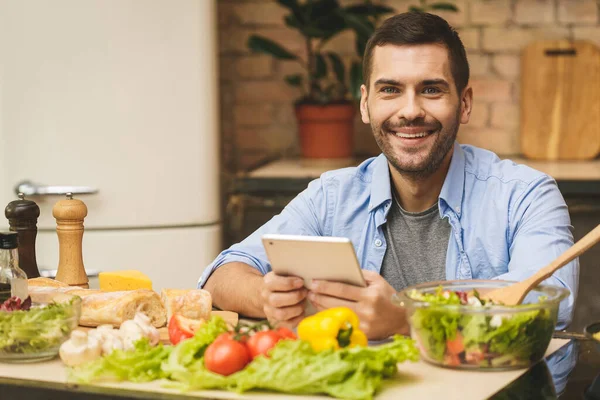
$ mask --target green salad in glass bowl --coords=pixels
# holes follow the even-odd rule
[[[0,305],[0,362],[30,362],[51,359],[57,355],[60,345],[69,338],[71,331],[77,327],[81,312],[81,297],[62,293],[58,293],[44,302],[31,302],[30,296],[23,301],[16,297],[12,297]]]
[[[498,370],[528,367],[542,359],[549,344],[557,322],[558,309],[560,301],[569,295],[569,290],[560,287],[541,285],[531,291],[522,304],[515,306],[507,306],[491,303],[481,299],[479,295],[484,292],[510,285],[515,282],[493,280],[462,280],[433,282],[410,287],[393,296],[393,303],[406,309],[412,337],[416,340],[423,359],[434,364],[450,368]]]

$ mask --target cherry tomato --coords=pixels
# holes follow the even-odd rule
[[[260,331],[256,333],[249,338],[247,342],[247,346],[249,350],[251,357],[254,358],[259,355],[268,356],[268,351],[274,347],[277,342],[284,338],[276,332],[272,330],[268,330],[266,331]]]
[[[170,342],[174,345],[178,344],[182,340],[192,337],[203,321],[199,320],[190,319],[178,314],[174,314],[171,318],[168,325],[168,330]]]
[[[233,339],[231,334],[225,333],[218,337],[215,341],[208,346],[204,354],[204,363],[206,368],[212,372],[227,376],[232,374],[241,370],[252,360],[247,347],[244,344]]]
[[[275,330],[282,338],[287,339],[293,339],[293,340],[297,339],[297,337],[294,333],[293,331],[288,328],[284,327],[280,327]]]

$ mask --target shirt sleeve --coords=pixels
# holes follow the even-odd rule
[[[532,275],[541,268],[547,265],[573,245],[572,227],[567,206],[554,180],[548,176],[544,177],[530,184],[525,192],[513,204],[508,216],[511,220],[509,224],[513,229],[509,234],[510,245],[510,261],[508,267],[508,273],[498,276],[497,279],[520,281]],[[575,260],[557,271],[542,283],[567,288],[570,292],[569,296],[560,303],[557,329],[564,329],[571,321],[578,288],[579,272],[579,259]]]
[[[197,287],[202,288],[212,273],[222,265],[233,262],[242,262],[256,269],[264,275],[271,270],[261,239],[263,234],[286,234],[316,236],[324,236],[323,227],[325,222],[328,199],[323,184],[323,177],[310,182],[307,188],[297,196],[278,214],[241,242],[233,245],[229,248],[221,252],[211,264],[207,266],[199,280]]]

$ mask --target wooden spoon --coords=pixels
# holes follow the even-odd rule
[[[496,303],[501,303],[505,305],[516,305],[521,303],[529,291],[538,285],[539,283],[548,278],[556,271],[567,264],[574,259],[582,254],[600,241],[600,225],[599,225],[587,234],[552,262],[527,279],[508,286],[493,290],[481,295],[481,299],[491,300]]]

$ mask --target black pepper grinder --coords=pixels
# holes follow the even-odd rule
[[[28,278],[40,277],[36,259],[35,242],[37,234],[37,221],[40,214],[39,206],[33,201],[29,200],[25,200],[23,193],[18,193],[19,200],[15,200],[9,203],[5,209],[5,215],[9,222],[10,227],[10,231],[17,232],[19,245],[18,247],[19,265],[21,269],[25,272]]]

